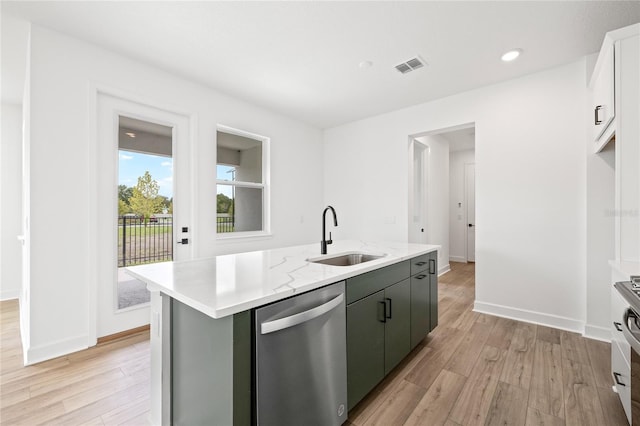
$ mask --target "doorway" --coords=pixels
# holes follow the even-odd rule
[[[415,243],[427,244],[429,240],[428,235],[428,222],[427,218],[428,204],[428,176],[429,154],[429,147],[417,139],[411,139],[411,143],[409,163],[410,176],[409,183],[409,196],[408,242]]]
[[[464,198],[466,207],[465,211],[466,217],[466,245],[465,250],[467,262],[475,262],[475,163],[464,163],[464,177],[465,181],[464,194]]]
[[[94,306],[96,339],[148,325],[150,320],[149,293],[144,284],[126,274],[125,268],[139,264],[192,258],[192,247],[190,238],[193,211],[191,191],[190,119],[186,116],[100,92],[97,96],[96,147],[96,216],[97,220],[93,245],[96,254],[95,301]]]
[[[475,123],[469,123],[458,126],[415,134],[409,136],[409,169],[408,242],[436,244],[442,247],[438,254],[439,274],[450,270],[450,262],[475,262]]]
[[[173,260],[173,177],[172,128],[167,126],[119,115],[118,144],[118,212],[117,217],[118,249],[117,310],[133,309],[150,301],[150,294],[144,283],[127,274],[125,267]]]

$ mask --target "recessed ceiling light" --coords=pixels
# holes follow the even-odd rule
[[[136,134],[132,132],[129,132],[125,133],[128,137],[133,138],[137,137],[136,136]]]
[[[370,61],[367,60],[365,61],[360,62],[358,66],[362,69],[366,69],[372,67],[373,63]]]
[[[522,49],[519,48],[508,51],[501,56],[502,61],[509,62],[514,60],[519,57],[519,56],[522,52]]]

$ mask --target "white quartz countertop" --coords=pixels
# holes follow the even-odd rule
[[[308,258],[320,257],[320,244],[316,244],[233,254],[201,259],[140,265],[126,268],[128,274],[146,283],[150,290],[159,291],[213,318],[221,318],[327,285],[386,266],[440,249],[437,245],[401,243],[369,243],[358,241],[336,241],[328,247],[329,256],[347,252],[362,252],[372,254],[385,254],[382,258],[351,266],[333,266],[307,262]]]

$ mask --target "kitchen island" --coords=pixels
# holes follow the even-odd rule
[[[426,265],[437,276],[435,254],[440,246],[402,243],[368,243],[357,241],[338,241],[331,246],[329,256],[341,253],[360,252],[382,256],[376,259],[350,266],[336,266],[310,262],[319,257],[319,248],[317,244],[220,256],[213,258],[145,265],[127,268],[128,273],[145,282],[152,293],[151,326],[152,376],[152,423],[157,424],[180,424],[215,420],[216,424],[252,424],[252,333],[251,310],[284,299],[342,281],[346,281],[348,303],[350,281],[355,279],[353,287],[364,297],[367,283],[359,278],[394,265],[406,265],[402,273],[394,273],[397,277],[408,280],[414,269],[409,260],[420,258],[419,265]],[[433,255],[433,266],[420,257],[428,254]],[[373,283],[380,292],[384,287],[377,283]],[[202,364],[212,367],[203,369]]]

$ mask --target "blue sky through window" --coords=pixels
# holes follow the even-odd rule
[[[169,198],[173,198],[173,165],[172,158],[129,151],[119,150],[119,185],[125,185],[128,187],[134,187],[137,183],[137,178],[143,176],[145,171],[149,171],[152,178],[158,182],[159,186],[159,194]]]

